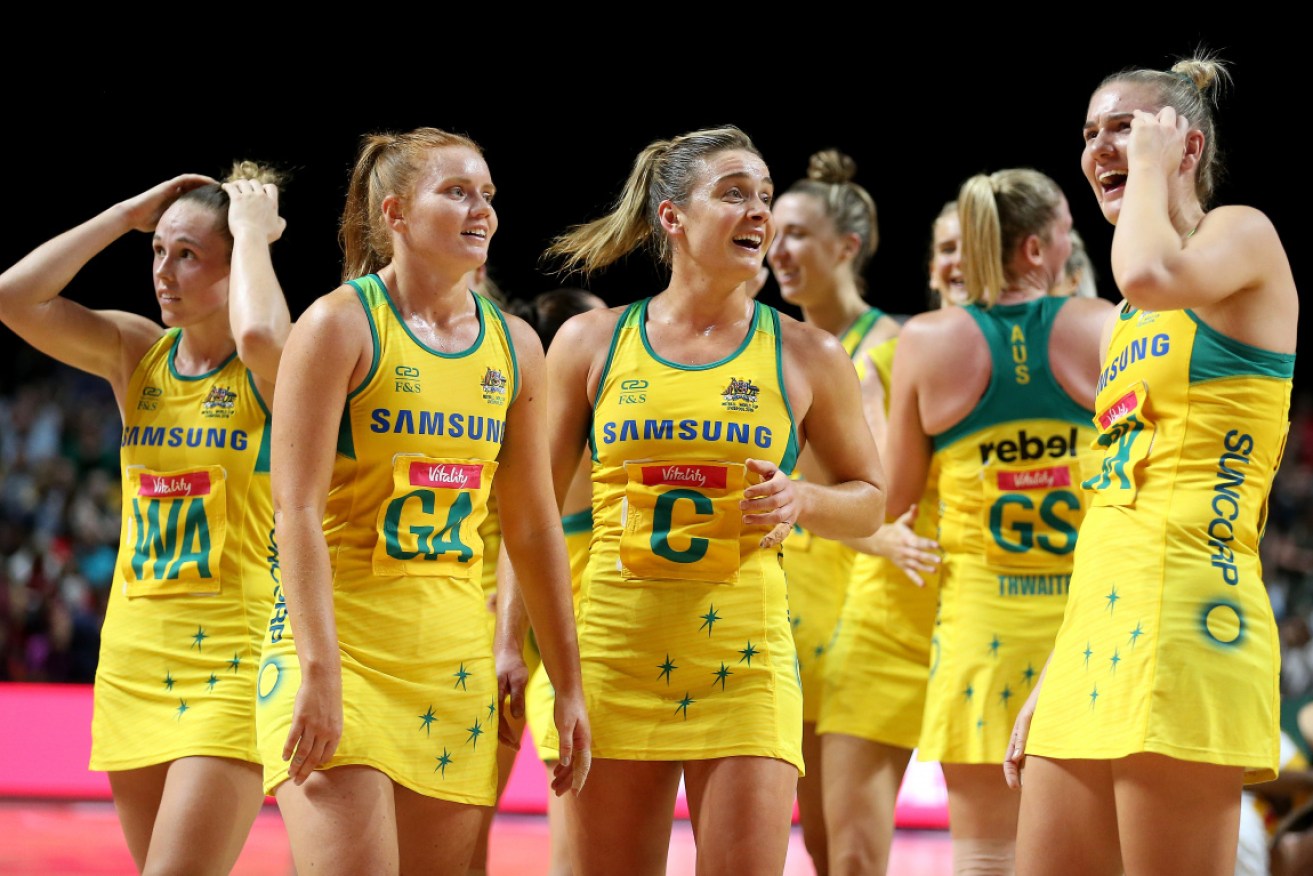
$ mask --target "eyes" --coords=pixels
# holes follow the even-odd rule
[[[175,258],[186,260],[191,260],[197,257],[196,253],[192,250],[184,247],[176,253]],[[156,244],[153,248],[154,255],[158,259],[164,258],[169,254],[167,249],[162,244]]]
[[[749,200],[750,196],[741,186],[732,186],[727,189],[723,195],[723,199],[732,203],[741,203]],[[773,191],[764,191],[759,195],[764,205],[769,206],[773,201]]]
[[[466,186],[459,184],[454,184],[443,190],[443,194],[457,201],[464,200],[470,196],[470,191]],[[495,196],[495,190],[485,190],[477,194],[481,196],[486,204],[491,205]]]
[[[1103,129],[1112,133],[1119,133],[1130,129],[1132,120],[1128,117],[1115,119],[1109,122],[1101,129],[1094,126],[1086,127],[1083,132],[1083,138],[1086,144],[1088,144],[1097,138]]]

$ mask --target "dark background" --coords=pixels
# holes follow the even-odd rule
[[[489,57],[474,37],[449,43],[437,38],[428,69],[391,69],[381,49],[327,68],[263,72],[226,68],[213,47],[197,48],[194,64],[179,44],[160,47],[172,65],[137,76],[112,65],[59,83],[18,66],[2,88],[13,129],[7,136],[5,234],[0,237],[0,266],[7,266],[50,237],[176,173],[192,171],[221,176],[234,159],[260,159],[291,171],[281,202],[289,226],[273,255],[294,316],[340,281],[337,222],[359,139],[366,132],[430,125],[467,133],[483,146],[497,186],[500,227],[490,249],[490,275],[508,296],[524,298],[578,278],[555,278],[540,271],[537,257],[555,233],[606,210],[645,144],[700,127],[733,122],[748,131],[764,154],[780,189],[805,173],[810,153],[835,146],[857,160],[857,177],[877,202],[881,244],[867,271],[870,301],[898,314],[923,310],[930,223],[967,176],[1009,167],[1032,166],[1053,176],[1068,194],[1076,227],[1088,242],[1102,296],[1116,300],[1107,260],[1111,234],[1080,171],[1081,129],[1089,96],[1104,75],[1129,64],[1162,67],[1203,43],[1231,62],[1235,82],[1220,105],[1218,142],[1228,169],[1217,202],[1251,204],[1269,214],[1287,246],[1298,282],[1305,268],[1296,201],[1307,201],[1307,86],[1299,62],[1308,52],[1289,22],[1246,32],[1237,22],[1126,35],[1130,8],[1068,9],[1081,23],[1017,36],[1008,25],[967,25],[932,39],[889,30],[869,39],[809,36],[804,26],[786,47],[768,49],[760,37],[715,27],[684,33],[665,51],[602,41],[587,58],[543,44],[536,50]],[[135,232],[117,241],[79,274],[65,294],[91,306],[130,309],[158,318],[152,292],[149,237]],[[590,288],[614,305],[661,290],[663,277],[642,254],[592,278]],[[0,326],[0,393],[49,365]],[[780,305],[773,280],[761,297]]]

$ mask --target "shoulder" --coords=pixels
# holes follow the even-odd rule
[[[594,309],[577,314],[566,320],[559,328],[553,340],[552,346],[566,347],[578,344],[608,344],[622,316],[630,305],[619,305],[614,307]]]
[[[847,362],[849,357],[840,340],[829,332],[777,310],[779,317],[781,341],[786,353],[796,355],[821,355],[827,357],[837,356]]]
[[[311,302],[293,326],[293,331],[303,336],[310,334],[327,340],[348,336],[363,328],[368,330],[368,321],[362,304],[354,287],[344,284],[336,289]]]

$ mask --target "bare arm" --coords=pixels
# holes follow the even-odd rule
[[[1135,111],[1128,148],[1128,177],[1111,249],[1112,271],[1119,290],[1133,306],[1147,310],[1208,309],[1209,322],[1228,335],[1251,344],[1286,351],[1294,351],[1297,300],[1287,258],[1274,227],[1264,214],[1250,207],[1230,206],[1212,210],[1184,239],[1173,224],[1169,208],[1171,187],[1192,185],[1188,171],[1197,162],[1203,136],[1169,106],[1154,114]]]
[[[92,258],[130,230],[152,232],[164,211],[184,192],[215,181],[203,175],[184,174],[157,185],[143,193],[117,204],[41,245],[0,275],[0,321],[38,350],[66,364],[109,380],[119,398],[139,359],[164,330],[159,325],[139,315],[117,310],[95,311],[61,296],[64,289]]]
[[[569,341],[575,329],[568,321],[557,334],[565,343],[551,345],[563,353],[545,361],[537,336],[521,319],[508,317],[520,363],[521,385],[507,416],[506,437],[497,478],[500,507],[517,509],[515,515],[503,515],[503,539],[510,562],[499,571],[497,653],[521,649],[527,611],[556,695],[555,718],[562,749],[551,787],[558,795],[583,786],[588,770],[591,740],[584,704],[567,553],[560,518],[561,505],[579,464],[580,449],[590,410],[585,389],[588,362],[580,353],[597,348]],[[580,364],[585,378],[577,385],[568,382]],[[581,410],[577,402],[581,396],[586,402]],[[560,363],[573,355],[577,362]],[[573,442],[562,437],[573,433]]]
[[[862,408],[860,385],[850,359],[837,339],[816,328],[790,319],[782,322],[787,380],[795,403],[808,398],[799,427],[819,466],[825,470],[825,481],[793,481],[768,463],[750,459],[749,469],[768,479],[745,490],[743,524],[768,526],[800,524],[821,537],[837,539],[870,535],[883,523],[885,508],[885,474],[866,419],[855,414]]]
[[[278,213],[278,190],[275,185],[243,180],[223,184],[230,199],[228,222],[234,240],[229,285],[229,316],[239,358],[255,375],[263,395],[271,397],[283,348],[291,328],[290,311],[272,264],[270,245],[280,237],[287,223]]]
[[[341,737],[343,718],[340,657],[334,612],[331,567],[322,524],[335,456],[339,416],[325,413],[341,411],[362,358],[373,356],[361,333],[368,331],[359,303],[341,289],[311,305],[287,339],[272,414],[272,485],[276,526],[281,555],[282,587],[288,606],[301,673],[290,732],[283,751],[284,760],[292,759],[288,774],[298,785],[331,758]]]

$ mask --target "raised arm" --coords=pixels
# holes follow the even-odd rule
[[[164,332],[160,325],[144,317],[120,310],[93,310],[60,295],[76,275],[96,255],[130,230],[152,232],[164,211],[184,192],[215,181],[204,175],[184,174],[159,184],[134,197],[118,203],[81,224],[44,243],[0,275],[0,320],[35,349],[71,366],[109,380],[119,398],[134,368],[146,350]]]
[[[361,334],[369,331],[359,304],[348,289],[340,289],[311,305],[288,337],[282,359],[272,413],[271,481],[282,575],[281,584],[293,630],[302,677],[282,758],[290,760],[289,777],[300,785],[314,769],[327,763],[341,739],[343,717],[340,657],[334,612],[331,565],[322,525],[336,452],[337,432],[349,389],[358,381],[362,359],[372,356],[372,348]]]
[[[287,223],[278,213],[278,187],[273,184],[262,184],[253,180],[239,180],[222,185],[229,197],[228,225],[233,237],[233,248],[229,286],[229,316],[239,358],[255,374],[260,391],[267,399],[271,396],[281,357],[291,326],[290,312],[273,266],[270,245],[281,237]]]

